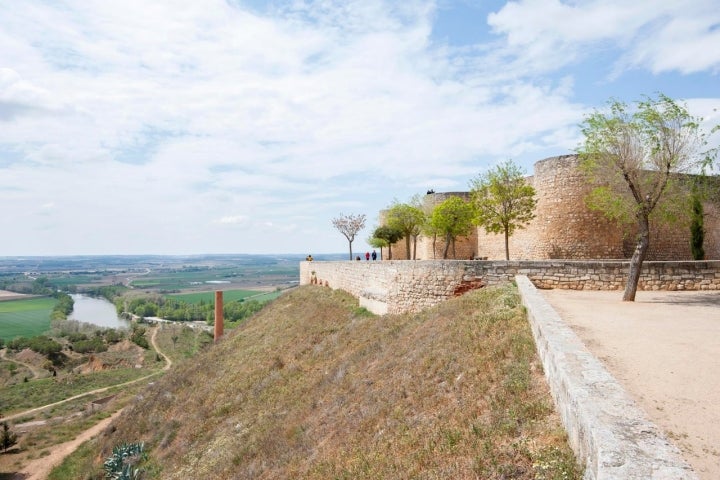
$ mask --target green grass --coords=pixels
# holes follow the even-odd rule
[[[277,298],[282,292],[275,291],[267,292],[262,292],[254,290],[245,290],[239,289],[237,290],[231,290],[223,291],[223,300],[225,303],[238,300],[249,299],[256,300],[262,302],[268,301]],[[192,304],[198,304],[202,302],[206,303],[214,303],[215,296],[215,292],[196,292],[194,293],[165,295],[168,297],[177,299]]]
[[[83,375],[73,375],[60,380],[51,377],[7,386],[0,390],[0,403],[6,410],[2,413],[11,414],[17,411],[21,411],[52,403],[92,390],[125,382],[145,376],[152,372],[147,369],[126,368],[101,371]]]
[[[3,340],[8,341],[20,336],[30,337],[39,335],[47,332],[50,328],[50,314],[56,302],[54,298],[46,297],[4,301],[0,303],[0,336]]]

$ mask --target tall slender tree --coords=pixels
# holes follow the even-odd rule
[[[471,180],[471,198],[475,205],[477,214],[476,219],[477,224],[485,228],[488,233],[504,233],[505,254],[506,260],[509,260],[509,238],[518,228],[522,228],[535,217],[534,211],[536,206],[535,191],[533,187],[527,183],[525,176],[521,169],[510,160],[503,163]]]
[[[624,217],[634,218],[638,233],[635,249],[631,258],[626,286],[623,296],[623,301],[634,301],[642,266],[650,245],[650,225],[651,215],[656,212],[673,179],[673,173],[688,172],[714,162],[717,155],[717,149],[707,149],[707,135],[700,127],[701,119],[691,116],[684,105],[680,105],[665,95],[660,94],[655,98],[647,97],[635,103],[634,108],[621,101],[610,101],[609,111],[596,111],[585,118],[581,126],[585,139],[578,150],[583,165],[595,187],[590,196],[589,207],[604,211],[609,218],[618,219]]]

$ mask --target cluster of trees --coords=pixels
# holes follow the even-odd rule
[[[56,341],[44,335],[32,337],[18,337],[8,342],[7,345],[8,350],[19,351],[28,348],[38,353],[48,356],[56,355],[60,353],[62,349],[62,345]]]
[[[406,259],[416,259],[417,236],[423,234],[433,239],[433,251],[439,238],[445,243],[441,258],[447,259],[451,250],[455,258],[455,242],[457,238],[469,235],[475,226],[483,226],[488,233],[504,233],[506,259],[510,259],[508,238],[519,228],[523,228],[533,218],[536,204],[534,188],[527,183],[523,171],[510,160],[503,163],[471,180],[470,184],[471,188],[468,201],[458,196],[452,196],[428,209],[423,204],[420,197],[416,196],[407,203],[394,202],[386,211],[385,224],[376,228],[368,240],[369,245],[379,249],[388,248],[389,259],[392,259],[391,245],[405,238]]]
[[[720,130],[716,125],[708,134],[701,129],[702,119],[690,115],[685,106],[662,94],[653,97],[645,97],[631,105],[620,101],[611,101],[606,109],[594,111],[580,124],[584,139],[578,150],[582,165],[594,189],[587,199],[588,206],[619,222],[633,225],[637,232],[635,249],[632,256],[623,301],[634,301],[642,265],[650,246],[650,219],[671,220],[681,215],[690,219],[690,244],[693,257],[701,260],[704,256],[702,245],[704,236],[702,202],[709,195],[692,182],[683,181],[676,173],[696,173],[700,179],[707,169],[715,164],[719,147],[708,148],[710,135]],[[528,223],[534,216],[535,201],[533,188],[524,182],[524,176],[512,162],[508,161],[471,181],[470,201],[453,196],[426,212],[417,198],[406,204],[396,202],[387,210],[386,224],[375,229],[368,243],[375,248],[387,248],[392,259],[391,245],[405,237],[407,258],[415,258],[415,249],[410,247],[420,233],[445,240],[444,259],[457,237],[468,235],[474,225],[483,226],[488,233],[504,233],[506,259],[509,259],[508,237]],[[347,237],[350,243],[361,227],[358,223],[352,228],[348,217],[342,215],[332,223]]]
[[[204,321],[210,324],[214,324],[214,302],[190,303],[174,298],[157,295],[155,296],[137,297],[132,299],[116,298],[115,305],[119,312],[128,312],[141,317],[158,317],[169,320],[178,321]],[[223,304],[223,313],[226,321],[235,322],[245,319],[262,309],[263,303],[253,300],[235,300]]]

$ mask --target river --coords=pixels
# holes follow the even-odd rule
[[[104,298],[97,298],[79,294],[70,295],[74,302],[73,312],[68,317],[69,320],[76,320],[81,322],[90,323],[101,327],[120,328],[130,328],[130,322],[118,317],[115,306]]]

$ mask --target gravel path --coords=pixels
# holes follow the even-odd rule
[[[621,302],[622,292],[553,290],[541,290],[542,294],[583,341],[591,352],[604,363],[611,373],[646,412],[648,416],[680,449],[701,479],[720,479],[720,361],[720,292],[653,292],[639,291],[635,302]]]

